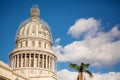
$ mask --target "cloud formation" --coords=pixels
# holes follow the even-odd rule
[[[65,62],[72,62],[80,64],[82,62],[86,62],[92,64],[94,66],[96,66],[101,67],[99,66],[109,67],[113,66],[115,64],[120,61],[120,48],[119,50],[120,44],[120,30],[118,28],[119,26],[117,25],[112,28],[112,29],[107,32],[99,31],[99,27],[100,25],[99,20],[95,20],[94,18],[90,18],[85,20],[86,19],[78,20],[75,24],[75,26],[70,27],[70,28],[68,32],[72,31],[71,34],[73,37],[77,37],[81,35],[83,33],[85,33],[84,38],[83,40],[78,40],[66,45],[67,46],[57,45],[53,46],[53,50],[54,50],[58,58],[58,61]],[[83,26],[85,28],[80,31],[79,32],[79,27],[80,29],[82,24]],[[77,35],[77,36],[73,34],[76,33],[76,30],[78,30]],[[92,31],[92,33],[96,33],[94,34],[88,34],[91,33],[91,29]]]
[[[61,39],[59,38],[58,37],[55,41],[56,45],[57,44],[59,43]]]
[[[68,32],[68,34],[69,34],[73,35],[71,36],[77,38],[81,35],[86,32],[93,33],[91,32],[96,32],[97,31],[99,26],[100,26],[100,20],[97,20],[93,18],[84,19],[86,18],[82,18],[78,20],[77,20],[73,26],[71,26]]]
[[[101,73],[103,74],[97,73],[93,73],[94,77],[93,75],[93,78],[91,78],[87,75],[89,74],[84,74],[86,78],[86,80],[120,80],[120,72],[111,72],[107,73]],[[58,76],[60,80],[76,80],[78,73],[77,72],[73,72],[66,70],[68,69],[63,69],[65,70],[62,70],[58,72]],[[69,76],[68,77],[68,75],[69,75]]]

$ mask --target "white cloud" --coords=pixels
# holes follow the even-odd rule
[[[92,78],[89,77],[88,74],[85,74],[86,80],[120,80],[120,72],[110,72],[108,73],[101,73],[103,74],[97,73],[93,73],[94,77]],[[63,69],[65,70],[62,70],[58,72],[58,76],[60,80],[76,80],[76,78],[78,74],[77,72],[72,72],[67,70],[67,69]]]
[[[107,32],[103,32],[98,30],[95,31],[96,33],[94,37],[90,35],[92,35],[93,34],[88,34],[86,33],[85,37],[84,35],[84,40],[74,41],[72,43],[68,44],[65,46],[59,45],[53,46],[53,50],[54,50],[58,58],[58,61],[64,62],[69,61],[67,62],[72,62],[80,64],[82,62],[86,62],[92,64],[90,65],[101,67],[99,66],[109,67],[113,66],[115,64],[120,61],[120,48],[119,50],[120,46],[120,32],[118,28],[120,26],[114,26],[111,30]],[[86,31],[88,30],[83,30],[83,32]],[[94,18],[90,19],[90,20],[94,20],[92,19]],[[96,20],[95,20],[96,22],[98,21]],[[88,21],[89,23],[89,20]],[[82,31],[81,32],[82,34]]]
[[[64,57],[62,53],[63,53],[63,47],[60,45],[56,45],[52,47],[54,52],[55,52],[55,53],[57,57],[58,61],[61,61]]]
[[[73,35],[71,36],[77,38],[84,33],[87,32],[90,34],[95,34],[93,33],[97,31],[99,26],[100,26],[100,20],[97,20],[93,18],[89,18],[87,19],[83,18],[78,20],[77,20],[73,26],[71,26],[68,32],[68,34],[69,34]]]
[[[61,39],[62,38],[57,38],[55,41],[55,43],[59,43]]]
[[[62,70],[57,73],[59,80],[76,80],[77,74],[77,72],[71,72],[66,69],[65,69],[63,70]]]

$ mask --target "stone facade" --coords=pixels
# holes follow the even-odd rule
[[[40,12],[37,6],[33,6],[31,9],[30,14],[30,19],[27,19],[29,20],[23,22],[20,26],[18,30],[15,43],[15,47],[13,51],[11,52],[9,56],[10,60],[10,67],[2,62],[0,63],[0,80],[57,80],[56,72],[55,70],[57,57],[55,56],[53,51],[52,50],[52,39],[51,32],[48,25],[40,19]],[[2,70],[3,73],[1,73]],[[5,76],[6,75],[8,76]],[[10,77],[11,76],[13,77]]]

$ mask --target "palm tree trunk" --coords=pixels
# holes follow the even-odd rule
[[[78,75],[78,76],[77,80],[83,80],[85,78],[83,78],[84,76],[82,75],[84,74],[80,72]]]

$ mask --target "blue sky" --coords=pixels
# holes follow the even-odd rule
[[[109,74],[109,72],[113,72],[118,73],[120,72],[120,56],[119,58],[120,52],[118,48],[120,47],[119,42],[120,44],[120,1],[118,0],[19,0],[21,1],[15,0],[1,0],[0,3],[0,38],[1,36],[0,43],[0,60],[4,61],[5,63],[9,63],[9,59],[8,56],[10,52],[14,49],[14,44],[16,33],[18,29],[20,24],[25,20],[29,18],[30,12],[31,7],[34,5],[38,5],[40,9],[40,18],[46,21],[49,25],[52,33],[53,39],[54,47],[53,47],[58,57],[58,63],[57,68],[58,74],[62,80],[62,78],[59,74],[67,70],[70,74],[73,70],[69,68],[69,63],[72,62],[80,64],[82,62],[90,63],[92,67],[90,67],[90,70],[95,73],[99,73],[103,74],[104,73]],[[95,50],[97,53],[97,50],[101,50],[100,54],[90,54],[87,52],[94,52],[95,45],[97,45],[96,49]],[[96,43],[93,42],[98,38],[101,40]],[[90,55],[92,55],[97,58],[92,59]],[[96,55],[100,55],[104,57],[102,57],[94,56]],[[77,52],[77,51],[84,52],[86,54]],[[99,45],[102,49],[97,49]],[[71,50],[75,47],[79,49]],[[89,56],[87,58],[83,59],[85,56]],[[105,58],[109,56],[113,56],[114,57]],[[109,48],[111,53],[109,55]],[[75,54],[74,55],[76,56],[69,56],[71,55]],[[68,52],[73,52],[73,54],[72,54]],[[78,55],[83,57],[77,57]],[[101,51],[103,50],[104,47],[105,51]],[[89,45],[87,43],[92,44],[88,46]],[[84,51],[84,50],[88,50],[89,51]],[[84,24],[82,27],[82,23]],[[93,34],[91,34],[91,30]],[[76,57],[75,59],[72,57]],[[89,41],[86,43],[84,42]],[[95,59],[99,58],[101,59]],[[99,42],[102,41],[104,42]],[[117,76],[116,79],[117,80]]]

